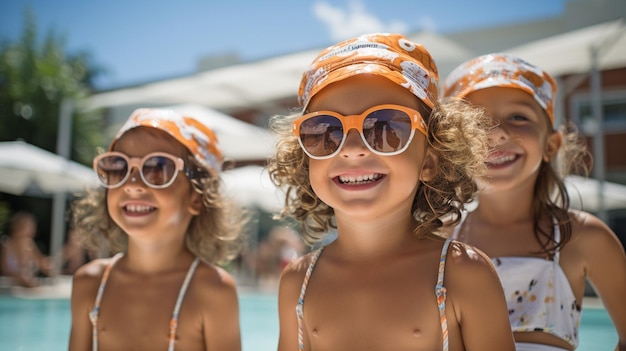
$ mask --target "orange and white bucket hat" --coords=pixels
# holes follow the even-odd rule
[[[474,58],[460,65],[451,72],[443,83],[442,92],[444,97],[464,98],[471,92],[492,87],[507,87],[520,89],[531,95],[535,100],[546,112],[552,125],[554,125],[554,106],[557,90],[557,84],[553,77],[545,71],[517,57],[502,53],[493,53]]]
[[[193,117],[182,115],[174,111],[161,109],[141,108],[134,111],[129,118],[117,133],[113,139],[109,148],[110,151],[118,139],[124,134],[130,130],[139,127],[146,127],[161,130],[167,133],[184,146],[194,157],[203,166],[219,171],[221,170],[222,160],[222,153],[218,146],[217,135],[205,124]]]
[[[328,85],[359,74],[370,74],[382,76],[407,89],[432,109],[438,97],[438,86],[439,80],[438,71],[434,60],[428,51],[421,45],[413,42],[402,35],[389,33],[372,33],[349,39],[327,48],[321,52],[304,73],[300,85],[298,97],[300,106],[305,110],[313,97],[321,90]]]

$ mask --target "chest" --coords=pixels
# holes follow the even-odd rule
[[[184,280],[184,274],[177,273],[155,278],[119,275],[112,274],[105,287],[100,307],[100,312],[98,318],[98,338],[101,349],[130,350],[140,349],[165,350],[170,341],[170,327],[175,309],[176,302]],[[177,349],[189,349],[189,345],[202,345],[202,323],[200,313],[192,307],[195,299],[192,286],[182,300],[177,319],[177,327],[175,335]]]
[[[403,350],[437,350],[441,348],[443,337],[435,291],[437,276],[438,260],[429,263],[412,261],[375,267],[367,266],[351,266],[347,267],[328,265],[321,261],[311,277],[304,300],[303,309],[303,318],[306,337],[310,342],[313,349],[323,350],[344,345],[340,349]]]
[[[543,253],[542,243],[545,245],[551,245],[550,240],[553,234],[552,227],[543,224],[540,229],[546,234],[538,234],[532,222],[528,222],[517,224],[498,225],[486,224],[471,218],[461,225],[457,234],[458,240],[474,246],[478,248],[490,257],[530,256],[535,257],[548,258],[547,254]]]

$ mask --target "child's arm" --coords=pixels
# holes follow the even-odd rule
[[[298,350],[298,324],[296,310],[302,284],[306,270],[304,262],[308,262],[308,256],[304,256],[286,266],[281,275],[279,286],[278,298],[279,320],[280,329],[279,336],[278,351],[293,351]],[[309,349],[307,344],[306,335],[304,335],[305,350]]]
[[[507,350],[514,351],[515,347],[508,316],[508,311],[502,287],[499,279],[491,261],[485,254],[473,247],[466,244],[454,243],[450,249],[449,260],[446,264],[446,276],[444,284],[447,288],[449,301],[453,308],[460,330],[465,350],[470,351],[493,350],[503,351]],[[451,318],[447,317],[449,324]]]
[[[220,268],[217,268],[218,281],[211,282],[207,288],[207,292],[203,295],[208,299],[203,304],[210,307],[203,312],[205,329],[204,330],[205,350],[224,350],[241,351],[241,342],[238,297],[235,282],[231,275]]]
[[[35,243],[33,243],[33,251],[34,259],[36,260],[39,270],[46,275],[50,276],[50,275],[55,272],[52,272],[52,265],[51,258],[47,256],[43,255],[43,254],[39,249]]]
[[[624,296],[626,296],[626,255],[623,247],[616,235],[598,218],[589,214],[583,214],[584,222],[574,228],[575,236],[570,244],[583,254],[586,267],[587,275],[596,292],[601,299],[613,322],[617,331],[619,339],[616,349],[622,351],[626,350],[626,308],[624,308]]]

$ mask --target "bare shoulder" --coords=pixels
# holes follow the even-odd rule
[[[106,268],[110,263],[112,259],[110,258],[105,258],[103,259],[96,259],[89,262],[78,268],[76,272],[74,273],[72,283],[73,285],[72,290],[84,288],[95,284],[97,288],[99,284]]]
[[[192,315],[199,317],[202,332],[206,350],[240,350],[239,305],[236,284],[233,276],[223,268],[201,260],[195,273],[188,292],[187,307],[188,311],[194,311],[188,314],[188,319],[193,319]],[[181,334],[195,329],[185,329],[181,323]]]
[[[214,321],[238,313],[238,296],[236,283],[232,275],[223,268],[203,261],[198,266],[187,292],[188,296],[189,306],[193,306],[193,309],[205,318],[205,322]]]
[[[582,251],[591,251],[599,253],[607,249],[619,249],[622,247],[618,238],[608,225],[604,223],[601,219],[587,212],[576,210],[570,210],[569,212],[572,223],[572,236],[571,241],[566,245],[571,245]]]
[[[573,209],[571,209],[568,211],[571,221],[573,230],[575,234],[591,232],[598,231],[600,232],[611,231],[609,227],[599,218],[592,214],[587,212]]]
[[[106,268],[110,264],[111,260],[110,258],[107,259],[96,259],[87,263],[79,268],[73,275],[71,294],[72,326],[72,333],[73,337],[87,333],[78,331],[85,325],[89,325],[88,315],[95,302],[96,297],[102,277]]]
[[[453,274],[462,274],[460,275],[479,273],[482,271],[491,274],[494,270],[491,260],[487,255],[477,248],[471,245],[459,241],[453,240],[448,249],[446,261],[446,270]]]
[[[453,295],[458,295],[453,292],[464,292],[460,295],[469,296],[471,291],[481,294],[491,289],[501,289],[500,281],[493,264],[491,260],[487,255],[477,248],[468,244],[456,241],[452,241],[448,250],[445,269],[445,278],[444,283],[448,290]]]
[[[313,251],[298,258],[289,263],[283,270],[281,274],[281,284],[289,284],[294,283],[298,285],[301,284],[308,269],[319,252]]]
[[[280,277],[279,288],[279,297],[289,298],[298,296],[307,271],[314,259],[317,252],[313,251],[296,259],[288,264],[283,270]]]
[[[196,271],[194,279],[196,287],[206,292],[210,292],[211,293],[202,295],[208,298],[211,297],[219,298],[236,295],[236,283],[232,275],[223,268],[203,261],[201,261]]]

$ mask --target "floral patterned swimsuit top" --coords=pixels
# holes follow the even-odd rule
[[[506,299],[511,327],[513,332],[526,332],[539,331],[554,335],[566,341],[576,349],[578,342],[578,333],[581,316],[581,306],[577,301],[567,278],[559,263],[560,253],[557,249],[552,260],[536,257],[503,257],[491,258],[502,284]],[[555,241],[560,242],[560,230],[555,220],[554,229]],[[462,223],[456,227],[452,237],[457,239]]]

